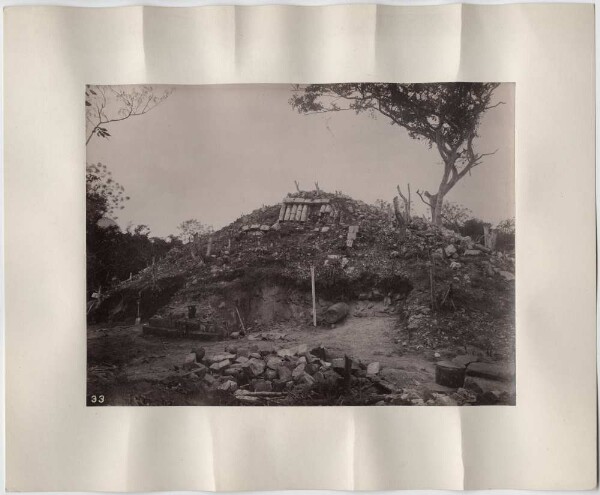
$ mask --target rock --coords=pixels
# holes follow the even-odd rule
[[[244,356],[238,356],[235,361],[238,363],[242,364],[248,361],[250,359]]]
[[[421,386],[432,394],[434,393],[439,394],[446,394],[448,395],[454,393],[457,389],[454,387],[448,387],[435,383],[425,383]]]
[[[310,363],[312,364],[306,364],[305,368],[305,372],[311,375],[315,374],[318,370],[319,372],[319,368],[318,364],[314,363]]]
[[[253,224],[250,226],[250,230],[259,230],[260,228],[260,224]]]
[[[298,355],[302,355],[308,352],[308,346],[305,344],[299,344],[295,350],[295,354]]]
[[[182,367],[183,369],[188,370],[194,369],[196,366],[196,357],[197,357],[196,353],[191,352],[184,359],[184,363]]]
[[[241,333],[239,332],[233,332],[230,334],[230,338],[235,339],[241,338],[240,337]]]
[[[195,363],[195,367],[193,372],[200,378],[204,377],[208,371],[208,367],[200,363]]]
[[[265,369],[265,364],[261,359],[251,358],[248,362],[244,363],[244,366],[248,368],[253,376],[257,376],[263,373]]]
[[[481,254],[481,251],[474,249],[466,249],[464,253],[465,256],[477,256]]]
[[[230,392],[234,392],[237,390],[238,386],[236,382],[232,380],[227,380],[218,387],[218,390],[223,391]]]
[[[336,303],[328,308],[323,315],[323,319],[329,324],[333,324],[339,322],[347,316],[349,312],[349,306],[345,303]]]
[[[442,355],[438,352],[435,352],[434,354],[434,358],[440,358],[441,356]]]
[[[285,357],[289,357],[294,356],[294,352],[292,350],[288,349],[281,349],[277,351],[277,355],[280,357],[284,358]]]
[[[304,364],[299,364],[292,372],[292,379],[297,380],[305,373],[305,369],[306,365]]]
[[[463,386],[465,375],[465,368],[449,361],[441,361],[436,364],[435,380],[437,384],[453,388],[459,388]]]
[[[380,369],[380,363],[378,362],[371,362],[367,367],[367,377],[371,377],[376,375],[379,373]]]
[[[330,227],[325,226],[321,228],[321,232],[324,233],[325,233],[329,232],[330,228]]]
[[[507,271],[498,271],[499,275],[503,277],[506,281],[514,281],[515,279],[515,275]]]
[[[284,366],[280,366],[277,370],[279,378],[281,381],[286,382],[292,380],[292,371],[288,368]]]
[[[257,352],[252,352],[254,353],[250,353],[248,357],[251,359],[262,359],[262,358],[261,354]]]
[[[461,263],[454,261],[450,263],[450,268],[454,270],[458,269],[462,266]]]
[[[467,403],[471,404],[476,402],[477,398],[475,394],[471,391],[464,388],[460,388],[450,396],[456,401],[458,405],[461,405]]]
[[[298,357],[297,364],[303,363],[306,364],[308,362],[305,356],[301,356],[299,359]]]
[[[327,354],[326,349],[322,346],[318,346],[320,347],[313,348],[309,353],[323,361],[327,361]]]
[[[446,406],[456,406],[458,405],[456,401],[450,397],[446,395],[438,394],[434,394],[435,398],[434,396],[435,405]]]
[[[219,354],[211,356],[206,358],[206,360],[213,363],[220,362],[226,360],[231,360],[235,359],[236,355],[235,354],[227,353],[222,353],[224,354]]]
[[[315,380],[313,377],[306,373],[303,373],[299,380],[299,383],[301,383],[305,385],[311,386],[315,384]]]
[[[204,358],[206,354],[206,352],[205,348],[201,347],[199,347],[192,350],[192,352],[196,354],[196,360],[198,361],[202,361]]]
[[[208,385],[212,387],[216,382],[216,378],[210,374],[206,374],[203,378],[203,381]]]
[[[479,357],[475,355],[470,354],[466,354],[464,355],[459,355],[452,359],[452,362],[460,366],[466,367],[467,366],[471,363],[479,361]]]
[[[278,357],[274,356],[268,358],[266,363],[267,367],[271,369],[276,370],[282,365],[282,359]]]
[[[238,351],[238,347],[235,345],[230,345],[232,344],[225,346],[225,351],[233,355],[233,357],[229,357],[229,359],[233,359],[237,353]]]
[[[226,303],[224,301],[220,303],[218,307],[220,308],[218,309],[224,309],[226,307]]]
[[[248,357],[250,352],[249,351],[248,349],[242,348],[243,349],[238,349],[237,356],[240,357]]]
[[[514,379],[514,367],[507,363],[484,363],[474,362],[468,365],[466,373],[467,376],[478,377],[490,380],[502,381],[507,382],[512,382]]]
[[[230,359],[225,359],[225,360],[218,362],[213,363],[210,367],[211,370],[219,372],[220,371],[228,367],[231,363]]]
[[[276,370],[272,369],[267,369],[265,373],[265,376],[267,380],[273,380],[278,378],[278,373]]]
[[[270,230],[270,226],[265,224],[264,224],[260,226],[260,230],[266,232]]]
[[[254,384],[254,391],[259,392],[270,392],[273,390],[272,383],[271,381],[265,380],[257,380]]]
[[[457,253],[457,249],[456,248],[453,244],[449,244],[449,245],[445,247],[444,252],[447,257],[451,257],[452,255]]]
[[[320,370],[313,375],[313,379],[314,379],[316,383],[320,383],[324,382],[325,378],[323,373]]]

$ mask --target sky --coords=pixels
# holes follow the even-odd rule
[[[435,147],[429,149],[426,142],[411,139],[403,128],[391,125],[388,118],[350,112],[302,115],[289,106],[292,85],[252,85],[176,86],[168,98],[146,114],[106,125],[111,137],[107,139],[94,136],[87,146],[87,163],[105,163],[130,198],[116,220],[123,229],[130,224],[148,224],[153,235],[163,237],[177,233],[177,227],[182,221],[193,218],[218,229],[261,206],[276,204],[295,189],[294,181],[298,181],[302,190],[312,190],[316,181],[324,191],[342,191],[354,198],[373,203],[379,198],[392,201],[398,183],[406,195],[406,185],[410,182],[414,209],[424,213],[426,208],[414,192],[418,189],[436,192],[443,173],[442,161]],[[496,152],[464,178],[447,194],[446,200],[458,203],[470,209],[479,218],[494,223],[514,216],[514,84],[502,84],[495,91],[492,103],[504,102],[484,114],[475,147],[477,152]],[[156,86],[158,93],[167,88]]]

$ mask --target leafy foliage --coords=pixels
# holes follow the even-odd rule
[[[436,146],[444,164],[444,169],[439,188],[436,194],[426,192],[434,223],[440,224],[443,198],[448,191],[486,156],[491,153],[477,153],[474,148],[482,115],[496,104],[491,106],[492,94],[499,84],[495,83],[460,83],[399,84],[359,83],[295,86],[296,93],[289,102],[299,113],[310,114],[341,111],[353,111],[357,114],[367,113],[373,116],[380,114],[388,118],[392,124],[404,128],[411,138],[426,141],[429,147]]]
[[[470,209],[456,203],[447,201],[443,203],[442,212],[442,220],[444,226],[458,232],[464,225],[466,221],[473,217]]]
[[[85,94],[87,137],[86,145],[94,135],[105,139],[111,136],[107,129],[106,124],[122,121],[128,118],[145,114],[165,100],[173,91],[167,90],[157,94],[152,86],[87,86]]]
[[[119,210],[124,209],[124,202],[130,199],[124,195],[124,187],[117,182],[112,177],[112,173],[108,170],[107,166],[101,163],[86,164],[86,197],[87,215],[88,221],[95,223],[101,218],[105,216],[111,216],[115,218],[114,214]]]
[[[193,241],[196,235],[202,235],[209,234],[213,232],[213,227],[205,225],[196,219],[191,219],[184,221],[177,227],[180,232],[180,238],[185,242],[189,242]]]

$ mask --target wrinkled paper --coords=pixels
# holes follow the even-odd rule
[[[594,121],[594,5],[491,5],[459,5],[404,7],[365,5],[314,7],[283,6],[170,8],[134,7],[99,9],[36,7],[5,8],[5,269],[6,291],[6,429],[7,489],[23,491],[97,490],[101,491],[335,489],[340,490],[517,488],[522,489],[581,489],[596,486]],[[317,83],[351,81],[436,82],[457,80],[516,82],[517,331],[517,407],[350,407],[296,408],[230,407],[85,408],[85,149],[84,84]]]

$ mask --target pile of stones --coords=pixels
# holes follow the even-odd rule
[[[360,388],[367,395],[401,393],[394,386],[379,377],[380,365],[377,361],[367,364],[357,360],[344,357],[334,359],[323,346],[310,350],[307,345],[302,344],[291,348],[260,350],[256,344],[244,349],[230,344],[222,353],[207,355],[204,348],[197,348],[186,356],[182,367],[189,379],[202,381],[204,388],[213,393],[230,394],[239,404],[260,404],[276,402],[291,395],[299,396],[306,395],[313,391],[319,393],[329,390]]]

